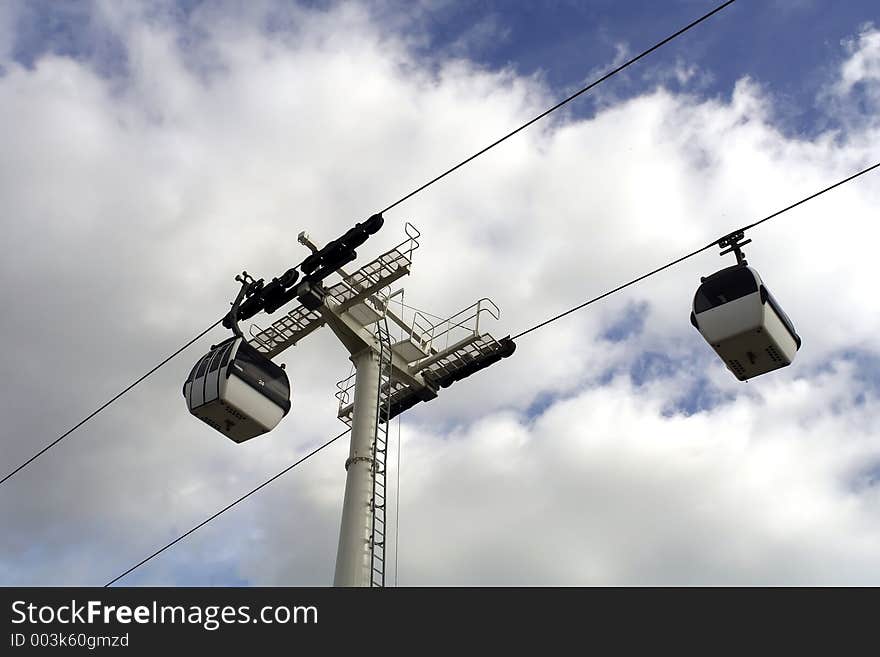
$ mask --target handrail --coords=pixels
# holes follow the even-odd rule
[[[263,338],[258,334],[264,333],[269,329],[263,329],[259,327],[256,323],[252,323],[249,327],[248,332],[249,330],[250,337],[257,341],[262,346],[268,350],[272,350],[272,345],[263,340]],[[257,330],[257,334],[254,331],[255,326]],[[274,334],[274,328],[273,331]]]
[[[500,319],[501,311],[491,299],[484,297],[469,306],[445,319],[438,321],[433,321],[429,319],[424,311],[413,308],[414,312],[408,338],[413,342],[418,344],[426,351],[442,351],[448,347],[453,334],[456,329],[461,329],[465,336],[479,336],[480,318],[482,314],[487,313],[496,320]],[[445,337],[445,343],[442,347],[438,346],[438,342]]]
[[[402,254],[406,251],[407,253],[407,258],[411,263],[412,259],[412,254],[414,250],[418,249],[420,245],[417,239],[421,236],[421,232],[410,222],[405,223],[404,231],[408,238],[391,249],[389,253],[396,250]]]
[[[340,407],[349,403],[350,396],[349,392],[354,385],[354,380],[356,376],[356,371],[335,384],[338,389],[334,396],[340,401]]]
[[[500,319],[501,312],[497,305],[488,298],[484,297],[445,320],[434,324],[432,328],[432,346],[434,341],[445,336],[447,348],[452,331],[457,328],[462,328],[466,331],[475,335],[479,334],[480,317],[483,313],[487,313],[496,320]],[[473,320],[473,328],[469,325]]]

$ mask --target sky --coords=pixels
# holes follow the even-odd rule
[[[0,404],[0,471],[15,467],[217,319],[236,293],[235,273],[274,277],[307,255],[295,239],[301,229],[326,242],[715,6],[701,0],[469,2],[9,2],[0,4],[0,211],[4,240],[0,362],[7,381]],[[791,367],[738,383],[687,320],[699,278],[732,263],[732,257],[706,252],[519,340],[516,355],[452,387],[392,422],[392,501],[399,502],[399,536],[388,583],[419,585],[880,585],[880,345],[875,266],[880,173],[873,172],[750,231],[746,255],[793,321],[804,343]],[[740,0],[705,23],[386,214],[386,225],[357,252],[362,264],[401,241],[407,220],[423,234],[406,284],[406,303],[444,317],[488,296],[503,310],[489,333],[512,335],[880,161],[880,19],[875,2],[814,0]],[[275,431],[238,446],[189,415],[179,390],[193,363],[226,334],[218,328],[0,487],[0,585],[101,585],[344,429],[336,417],[335,383],[351,372],[347,354],[328,330],[320,330],[281,356],[293,383],[292,410]],[[125,585],[329,585],[333,578],[348,447],[342,439],[122,580]],[[280,314],[253,318],[264,327]]]

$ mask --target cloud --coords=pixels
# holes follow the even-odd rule
[[[119,67],[48,50],[28,66],[5,57],[0,82],[0,196],[8,256],[3,259],[3,369],[16,377],[3,401],[3,463],[17,464],[222,314],[234,292],[233,274],[276,275],[304,256],[295,236],[303,228],[324,242],[555,102],[539,79],[484,68],[465,59],[419,58],[409,23],[405,35],[380,27],[373,8],[351,3],[316,9],[274,5],[204,5],[184,14],[168,6],[99,4],[90,19],[126,47]],[[864,583],[878,580],[876,392],[868,383],[878,352],[874,262],[876,186],[868,176],[755,230],[746,253],[794,321],[805,343],[794,366],[744,385],[736,383],[686,320],[699,277],[728,264],[707,253],[522,339],[515,356],[451,388],[405,417],[401,495],[401,583]],[[403,220],[412,220],[423,232],[405,301],[444,316],[489,295],[504,311],[492,334],[515,333],[790,203],[872,162],[875,122],[849,122],[845,132],[793,138],[775,123],[772,94],[753,81],[741,80],[729,96],[703,97],[659,87],[623,101],[610,102],[589,119],[555,118],[527,130],[388,214],[386,227],[358,252],[362,262],[401,240]],[[102,583],[339,431],[333,393],[351,365],[331,334],[319,332],[283,355],[294,384],[294,411],[273,434],[237,447],[188,416],[180,392],[181,381],[210,339],[173,362],[0,489],[0,580],[7,584]],[[131,576],[136,583],[324,584],[331,580],[341,504],[345,445],[340,443]],[[838,111],[849,89],[878,87],[869,66],[844,65],[825,110]],[[873,40],[862,33],[847,51],[847,61],[869,61]]]
[[[877,580],[876,533],[868,531],[877,503],[876,489],[858,501],[837,481],[841,471],[876,456],[875,420],[844,438],[829,418],[817,419],[815,411],[841,380],[804,383],[795,391],[784,385],[760,400],[741,397],[732,405],[686,418],[661,415],[666,386],[645,391],[617,378],[611,385],[592,388],[552,407],[528,430],[511,418],[495,417],[445,441],[412,436],[405,444],[406,466],[422,462],[419,487],[414,475],[404,481],[402,568],[412,579],[426,583],[535,584],[637,584],[860,583]]]
[[[867,89],[876,91],[876,84],[880,79],[880,32],[870,23],[863,26],[857,38],[846,40],[844,44],[849,55],[841,68],[838,88],[845,93],[851,92],[854,87],[861,84]]]
[[[845,55],[839,64],[836,78],[828,83],[819,94],[820,101],[832,109],[834,125],[841,125],[846,132],[861,132],[872,131],[875,135],[880,127],[877,117],[877,111],[880,106],[880,32],[871,22],[862,25],[857,36],[841,41]]]

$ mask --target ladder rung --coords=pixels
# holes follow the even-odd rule
[[[376,421],[376,430],[372,453],[373,461],[373,487],[371,503],[373,518],[371,532],[372,557],[371,562],[372,573],[371,584],[375,586],[384,586],[386,522],[386,502],[385,485],[387,474],[386,462],[388,451],[389,436],[387,422],[381,422],[382,417],[390,415],[391,401],[397,391],[393,376],[391,361],[392,354],[390,333],[387,329],[387,318],[384,325],[379,324],[376,333],[379,343],[379,379],[378,383],[379,411]],[[362,269],[361,272],[367,280],[380,274],[368,272]]]

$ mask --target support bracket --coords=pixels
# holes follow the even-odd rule
[[[737,259],[737,263],[743,265],[748,264],[742,249],[745,245],[751,243],[752,239],[744,240],[744,230],[738,230],[727,235],[719,240],[717,244],[722,250],[720,254],[722,256],[730,253],[734,253]]]

